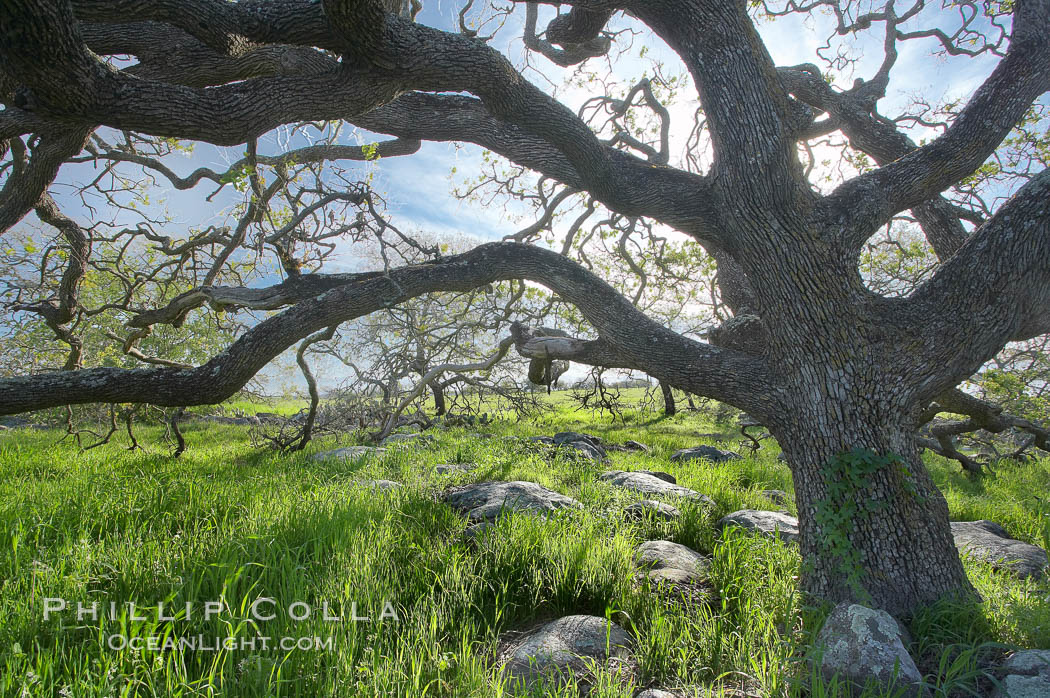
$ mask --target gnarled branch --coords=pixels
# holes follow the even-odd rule
[[[996,353],[1007,341],[1025,339],[1050,332],[1050,210],[1050,169],[1033,177],[981,227],[910,298],[885,303],[885,311],[898,325],[909,327],[908,336],[902,343],[902,355],[908,358],[901,366],[913,377],[919,377],[916,399],[928,401],[962,381]]]
[[[845,182],[829,196],[826,205],[837,212],[844,243],[856,250],[879,227],[900,211],[918,206],[974,172],[1001,143],[1039,95],[1050,89],[1050,42],[1045,41],[1050,29],[1050,7],[1044,2],[1020,2],[1016,4],[1010,49],[952,124],[941,136],[891,163]]]
[[[628,361],[650,374],[691,392],[738,404],[759,418],[774,413],[777,407],[764,364],[758,359],[690,340],[651,321],[601,279],[554,252],[515,243],[490,243],[434,264],[404,267],[353,281],[298,304],[248,330],[232,346],[202,366],[191,370],[130,370],[103,368],[64,373],[52,373],[0,380],[0,415],[59,405],[92,402],[148,402],[161,405],[187,405],[217,403],[233,394],[280,352],[312,332],[388,307],[427,292],[468,290],[501,280],[525,278],[542,283],[579,308],[605,341]]]

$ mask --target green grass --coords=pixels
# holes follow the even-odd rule
[[[191,422],[185,429],[189,449],[178,461],[169,458],[159,430],[144,428],[139,436],[151,451],[126,451],[121,441],[82,453],[56,432],[26,430],[0,434],[0,696],[501,696],[506,688],[493,670],[501,633],[561,615],[583,613],[611,617],[633,636],[638,670],[621,674],[598,668],[594,696],[626,698],[645,685],[685,691],[720,685],[767,696],[847,694],[813,676],[804,659],[822,611],[803,607],[795,582],[800,560],[793,548],[760,538],[715,532],[717,518],[739,508],[776,508],[758,490],[793,488],[772,441],[756,456],[729,464],[670,464],[673,450],[722,437],[733,447],[738,436],[733,425],[714,425],[693,413],[663,419],[629,410],[622,421],[600,421],[564,406],[529,423],[502,421],[485,429],[505,437],[582,429],[613,441],[635,439],[654,446],[651,455],[612,453],[614,469],[663,469],[715,500],[714,510],[684,505],[682,518],[672,523],[627,523],[620,513],[634,498],[597,480],[602,467],[566,458],[550,462],[518,440],[482,439],[462,430],[439,431],[435,449],[391,451],[379,460],[312,463],[307,454],[348,443],[313,443],[306,454],[279,455],[252,450],[244,428]],[[983,660],[1005,646],[1050,647],[1050,587],[1017,581],[969,560],[966,567],[986,601],[981,607],[937,607],[913,621],[914,653],[938,695],[963,694],[980,680]],[[1050,462],[1006,466],[978,482],[968,481],[949,463],[933,458],[930,469],[946,494],[954,517],[996,519],[1017,537],[1046,546],[1049,511],[1039,493],[1049,491]],[[554,518],[508,517],[475,548],[461,538],[466,522],[434,496],[450,484],[486,479],[531,480],[579,499],[585,507]],[[671,538],[714,558],[708,596],[684,600],[657,595],[643,583],[631,564],[634,547],[650,538]],[[303,638],[332,639],[329,649],[253,649],[159,652],[107,647],[112,637]],[[186,602],[198,603],[191,618],[133,620],[126,611],[115,619],[77,620],[74,610],[43,619],[45,598],[184,607]],[[383,496],[354,485],[355,479],[380,477],[405,482],[404,489]],[[477,472],[449,477],[434,475],[435,463],[476,462]],[[258,598],[274,598],[275,620],[256,622],[247,610]],[[329,622],[319,616],[325,601],[333,612],[348,619],[352,605],[374,622]],[[282,611],[298,600],[313,607],[314,616],[297,622]],[[205,600],[222,600],[223,612],[205,620],[201,606]],[[376,620],[388,601],[399,620]],[[546,695],[576,695],[570,686]]]
[[[219,411],[232,414],[254,415],[259,413],[266,412],[287,416],[295,415],[298,411],[309,408],[309,400],[294,398],[276,398],[265,400],[238,398],[223,402],[219,407]],[[214,406],[191,408],[191,412],[211,413],[217,410]]]

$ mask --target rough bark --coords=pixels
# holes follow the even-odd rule
[[[836,362],[822,362],[806,371],[811,398],[796,402],[793,418],[768,425],[787,455],[796,488],[803,560],[802,587],[815,597],[832,601],[855,600],[901,616],[946,596],[974,593],[958,557],[948,526],[948,507],[919,457],[913,424],[907,422],[897,395],[888,394],[885,386],[851,383],[850,374],[863,372],[863,358],[855,356],[842,373],[830,367],[845,358],[839,355]],[[865,471],[864,465],[845,462],[841,454],[865,448],[873,455],[900,458]],[[836,493],[836,484],[845,486],[845,491]]]
[[[672,387],[665,383],[660,383],[663,400],[663,410],[664,416],[674,416],[677,412],[675,400]]]
[[[429,385],[433,397],[436,416],[444,416],[447,412],[447,408],[445,398],[444,386],[439,381],[432,381]]]

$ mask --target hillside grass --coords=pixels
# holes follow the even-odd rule
[[[160,430],[141,430],[149,451],[128,451],[119,442],[82,452],[56,432],[17,429],[0,435],[0,696],[501,696],[507,692],[493,668],[501,633],[567,614],[607,615],[633,635],[636,671],[598,670],[592,696],[626,698],[648,685],[698,696],[712,687],[764,696],[847,695],[846,689],[813,676],[804,656],[825,610],[805,607],[797,589],[798,555],[794,548],[765,539],[715,530],[719,517],[741,508],[777,509],[759,490],[793,488],[772,440],[757,455],[726,464],[669,463],[674,449],[705,443],[736,447],[737,429],[690,412],[666,419],[633,410],[616,422],[562,406],[532,422],[500,421],[481,430],[498,435],[488,440],[465,430],[435,431],[436,447],[392,449],[379,459],[310,462],[310,453],[352,443],[350,437],[311,444],[306,454],[280,455],[252,449],[244,427],[189,423],[184,429],[189,448],[179,460],[169,458]],[[969,559],[966,568],[986,602],[977,608],[941,605],[912,620],[913,650],[935,695],[963,695],[989,686],[982,663],[1011,647],[1050,648],[1050,585],[1014,579]],[[662,469],[715,500],[714,510],[683,504],[683,517],[672,523],[628,522],[621,510],[636,498],[597,480],[603,466],[559,456],[551,463],[517,436],[584,430],[614,442],[634,439],[652,446],[652,454],[611,453],[612,469]],[[1003,465],[979,481],[965,479],[955,464],[932,457],[928,463],[956,519],[993,519],[1018,538],[1046,547],[1050,544],[1050,461]],[[525,516],[508,516],[478,545],[464,541],[465,520],[434,497],[450,485],[489,479],[530,480],[579,499],[585,507],[546,520]],[[710,594],[686,600],[653,592],[633,567],[632,554],[639,542],[656,538],[672,539],[713,557]],[[251,649],[163,652],[106,646],[113,637],[317,638],[332,645],[322,649]],[[119,607],[116,619],[78,619],[72,609],[43,620],[45,598],[149,605],[141,621]],[[396,479],[407,486],[387,495],[354,484],[362,478]],[[273,598],[276,619],[257,623],[247,612],[252,601]],[[477,462],[476,472],[448,477],[434,474],[436,463]],[[158,601],[172,609],[196,602],[192,617],[155,618]],[[296,600],[308,603],[314,615],[298,622],[284,612]],[[221,599],[224,611],[206,620],[199,604]],[[387,601],[399,618],[379,621]],[[343,622],[322,619],[323,602]],[[372,622],[350,622],[353,607]],[[571,686],[544,695],[575,696]]]

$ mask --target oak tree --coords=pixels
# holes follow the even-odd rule
[[[947,506],[920,460],[916,429],[932,408],[995,417],[955,387],[1008,344],[1050,332],[1050,172],[1037,167],[1007,197],[983,207],[964,197],[973,177],[1025,121],[1050,86],[1050,0],[951,3],[958,15],[922,1],[577,0],[525,6],[524,43],[530,59],[568,67],[607,56],[644,29],[681,64],[699,107],[687,154],[672,159],[665,129],[635,129],[632,111],[664,109],[650,83],[598,102],[611,118],[602,126],[532,82],[485,34],[515,11],[494,9],[489,26],[472,27],[466,2],[456,32],[426,26],[412,3],[363,0],[7,0],[0,4],[0,132],[5,180],[0,195],[0,231],[9,231],[30,212],[57,232],[65,263],[44,294],[21,302],[71,348],[66,369],[0,379],[0,414],[88,402],[211,403],[228,398],[277,355],[312,334],[432,292],[463,292],[512,279],[540,283],[579,311],[595,332],[592,340],[517,332],[515,346],[524,356],[643,371],[668,385],[735,405],[766,426],[782,445],[793,474],[800,518],[804,591],[827,600],[858,599],[903,614],[947,594],[972,592],[949,533]],[[337,239],[372,234],[396,247],[409,244],[373,205],[371,192],[318,171],[333,163],[409,154],[424,140],[473,143],[560,187],[626,219],[655,222],[686,236],[717,261],[720,296],[734,316],[704,343],[655,321],[583,263],[538,244],[515,240],[484,244],[458,255],[428,254],[426,263],[400,263],[394,254],[377,270],[333,274],[313,271]],[[128,315],[130,350],[157,325],[179,326],[206,307],[275,311],[201,366],[80,367],[76,327],[92,311],[78,300],[100,233],[90,211],[63,213],[49,190],[61,168],[91,162],[113,179],[119,165],[133,164],[176,189],[239,184],[246,195],[232,225],[165,235],[156,220],[106,234],[106,244],[142,245],[162,255],[151,272],[128,278],[113,306]],[[923,114],[882,115],[902,43],[926,41],[946,55],[976,55],[996,62],[985,80],[925,143],[908,136]],[[851,53],[823,54],[828,63],[777,66],[762,39],[756,19],[829,12],[835,37],[876,36],[883,55],[872,71],[845,87],[829,72],[850,65]],[[859,270],[870,239],[907,214],[939,257],[935,269],[906,294],[884,293],[868,285]],[[245,147],[244,156],[223,172],[204,168],[182,178],[164,163],[161,151],[189,142]],[[261,153],[260,139],[274,131],[335,134],[343,123],[395,138],[362,149],[331,137],[302,147],[289,137],[278,154]],[[840,180],[816,182],[814,143],[841,138],[853,161]],[[252,258],[277,260],[285,279],[262,288],[238,283]],[[174,269],[195,284],[173,295],[163,292]],[[845,523],[835,513],[859,500],[862,512]],[[149,287],[156,302],[142,305],[136,291]]]

